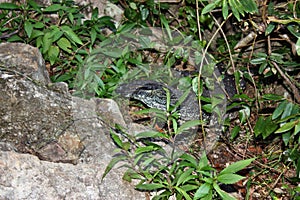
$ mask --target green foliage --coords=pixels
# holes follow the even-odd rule
[[[125,132],[123,128],[118,126],[111,132],[111,136],[118,149],[117,153],[108,165],[103,175],[103,179],[107,175],[112,168],[118,164],[127,168],[127,170],[123,177],[124,180],[131,181],[136,178],[140,182],[135,186],[137,190],[151,192],[160,192],[152,199],[169,199],[172,195],[178,199],[206,199],[211,200],[216,194],[223,199],[230,200],[235,198],[221,189],[218,184],[233,184],[245,178],[236,173],[251,164],[254,159],[250,159],[239,161],[230,165],[218,173],[209,163],[205,151],[199,160],[190,154],[179,151],[174,143],[176,136],[193,127],[201,124],[199,120],[190,121],[180,124],[177,121],[178,117],[175,111],[185,99],[190,92],[188,89],[173,106],[171,103],[171,97],[169,89],[165,88],[166,94],[166,110],[151,109],[143,110],[141,113],[154,112],[168,123],[168,129],[164,134],[156,131],[151,131],[143,132],[133,136]],[[154,141],[165,141],[167,145],[171,144],[172,149],[165,148]]]
[[[90,53],[80,65],[79,70],[77,74],[76,81],[74,87],[78,90],[73,94],[82,97],[90,98],[96,95],[100,97],[109,96],[115,88],[118,83],[121,76],[127,72],[126,64],[129,57],[129,49],[124,46],[124,49],[120,48],[119,43],[114,41],[112,38],[108,38],[100,43],[97,49],[93,49]]]
[[[285,157],[288,162],[292,161],[296,169],[297,173],[297,177],[299,177],[300,171],[300,161],[299,157],[300,153],[299,151],[300,139],[299,135],[300,131],[300,110],[299,105],[284,100],[280,102],[278,106],[274,111],[272,115],[267,117],[261,116],[258,119],[254,128],[254,132],[256,137],[261,136],[265,139],[270,136],[276,136],[280,134],[283,142],[287,149],[285,152]]]
[[[155,139],[162,140],[170,138],[164,134],[154,131],[141,133],[135,136],[131,136],[120,127],[116,127],[115,132],[111,131],[111,136],[120,151],[116,154],[107,167],[103,175],[103,179],[114,166],[118,163],[127,168],[123,178],[128,181],[135,179],[140,180],[136,187],[137,190],[152,192],[157,191],[161,192],[152,199],[168,199],[175,194],[176,199],[213,199],[213,195],[217,194],[223,199],[235,199],[231,195],[220,189],[219,184],[232,184],[246,178],[235,173],[251,164],[254,159],[250,159],[239,161],[230,165],[218,173],[210,165],[204,152],[199,160],[187,153],[175,156],[174,152],[169,156],[165,149],[151,140]]]
[[[298,70],[300,65],[297,62],[285,59],[289,54],[291,52],[285,52],[281,50],[282,51],[272,53],[269,55],[268,55],[265,53],[259,53],[255,54],[253,59],[249,62],[254,65],[259,65],[259,69],[258,71],[260,75],[261,73],[264,77],[268,77],[274,75],[278,73],[278,70],[274,67],[274,63],[280,64],[283,68],[287,69],[290,71],[294,71]]]
[[[286,146],[289,144],[293,144],[295,141],[298,145],[299,141],[295,139],[300,137],[298,135],[300,131],[300,112],[299,105],[295,104],[292,103],[285,100],[286,101],[282,101],[274,111],[272,115],[267,117],[260,116],[257,121],[254,129],[255,135],[256,137],[260,135],[262,135],[264,139],[271,135],[272,134],[281,134],[282,136],[283,141]]]
[[[134,23],[142,27],[148,27],[149,25],[154,27],[157,26],[161,25],[159,24],[158,19],[163,19],[164,17],[165,16],[160,14],[165,11],[169,8],[169,4],[164,3],[160,3],[160,4],[154,2],[154,0],[144,1],[133,1],[127,0],[126,2],[129,6],[125,8],[124,14],[125,16],[129,21]]]
[[[296,52],[299,57],[300,53],[300,40],[299,27],[300,19],[296,18],[294,13],[299,13],[300,11],[299,6],[293,6],[290,2],[286,8],[290,12],[286,12],[278,11],[275,7],[273,2],[272,2],[268,4],[268,11],[270,15],[268,19],[270,22],[267,27],[266,30],[265,35],[268,35],[277,30],[275,29],[278,24],[280,25],[284,25],[291,35],[297,39],[293,51],[297,51]],[[286,39],[288,38],[283,38]]]
[[[170,30],[177,30],[179,36],[184,36],[184,45],[192,48],[185,49],[180,47],[164,53],[163,68],[166,72],[180,61],[187,62],[193,51],[196,65],[201,65],[203,48],[209,43],[205,41],[192,41],[209,32],[215,32],[216,24],[215,18],[225,20],[232,15],[233,34],[218,38],[216,48],[210,47],[214,56],[210,65],[204,65],[200,74],[206,78],[199,81],[197,74],[177,80],[179,89],[186,92],[174,106],[170,102],[170,93],[166,89],[167,97],[166,111],[155,109],[143,109],[140,113],[155,112],[157,117],[166,122],[169,126],[166,134],[153,131],[141,133],[133,137],[118,126],[115,132],[111,131],[111,136],[119,151],[106,170],[104,176],[118,163],[123,163],[128,169],[123,178],[127,180],[137,179],[141,182],[135,187],[140,190],[163,192],[153,199],[166,199],[175,194],[177,199],[213,199],[213,194],[217,194],[224,199],[233,199],[219,188],[218,183],[231,184],[243,178],[235,173],[249,164],[250,160],[238,162],[218,173],[209,165],[205,153],[199,160],[187,153],[177,157],[174,152],[169,156],[156,157],[153,155],[166,155],[166,151],[152,140],[166,140],[172,143],[177,135],[202,122],[198,120],[179,124],[177,121],[179,117],[177,110],[191,89],[201,97],[202,109],[208,113],[217,112],[220,117],[223,113],[217,109],[225,96],[202,97],[203,87],[214,88],[210,78],[217,62],[231,68],[229,61],[235,64],[234,74],[237,82],[243,77],[247,83],[255,88],[255,95],[250,97],[240,91],[227,110],[238,110],[240,123],[234,126],[230,136],[231,141],[237,139],[241,132],[250,124],[255,124],[253,128],[246,128],[247,135],[253,129],[255,138],[267,141],[276,137],[281,139],[284,149],[280,157],[283,161],[293,163],[299,177],[300,167],[299,136],[300,128],[299,105],[275,94],[265,94],[263,90],[269,80],[281,80],[290,81],[297,90],[300,86],[299,81],[299,63],[300,49],[299,18],[300,9],[298,0],[281,3],[276,1],[268,2],[266,6],[255,0],[232,0],[198,1],[200,16],[197,15],[196,1],[187,0],[174,12],[173,4],[157,3],[153,0],[147,1],[114,1],[125,9],[124,18],[119,27],[115,27],[112,18],[107,16],[98,18],[98,9],[93,9],[91,19],[84,19],[83,12],[86,7],[78,6],[71,0],[55,1],[49,6],[45,7],[32,0],[28,0],[25,4],[9,3],[0,3],[0,42],[22,42],[38,47],[50,68],[51,78],[54,82],[66,81],[70,89],[74,89],[74,95],[86,97],[110,97],[121,79],[127,79],[129,69],[138,69],[154,79],[165,80],[170,77],[162,77],[160,73],[150,68],[142,51],[147,50],[153,52],[155,44],[146,37],[137,38],[131,33],[132,28],[154,26],[166,29],[166,39],[172,46],[182,41]],[[240,52],[236,51],[235,46],[243,37],[247,38],[249,32],[255,32],[257,36],[244,44]],[[272,112],[265,113],[261,110],[261,104],[274,104],[279,104]],[[132,52],[131,46],[134,38],[140,45],[137,51]],[[114,33],[109,37],[102,32],[106,27]],[[299,190],[298,186],[291,192],[295,197]],[[268,42],[267,48],[261,46],[261,41]],[[231,58],[229,53],[234,51],[236,55]],[[257,117],[253,123],[251,116]],[[140,75],[132,73],[138,79]],[[226,126],[230,127],[229,119]],[[250,46],[254,48],[249,53]],[[292,87],[284,83],[287,88]]]
[[[55,66],[55,74],[52,78],[53,81],[63,81],[72,80],[77,72],[73,66],[78,66],[89,53],[87,48],[91,49],[106,37],[101,33],[101,28],[106,27],[113,29],[115,28],[111,18],[107,17],[98,18],[98,12],[95,8],[91,19],[83,21],[83,16],[80,11],[85,8],[76,6],[73,1],[56,1],[51,5],[47,7],[43,7],[37,4],[35,1],[29,0],[26,5],[19,6],[12,3],[1,3],[0,8],[2,12],[0,16],[1,26],[0,33],[7,42],[24,42],[38,47],[43,55],[44,59],[50,63],[53,67]]]
[[[222,8],[222,14],[224,19],[226,19],[228,17],[229,9],[229,5],[230,7],[232,12],[238,21],[242,20],[241,19],[240,15],[242,15],[244,17],[246,13],[254,14],[255,13],[258,11],[257,5],[255,1],[253,0],[246,0],[242,1],[236,0],[216,0],[218,1],[213,1],[205,6],[203,9],[201,14],[204,15],[210,12],[216,8],[221,6]]]

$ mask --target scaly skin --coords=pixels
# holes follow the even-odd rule
[[[153,81],[140,80],[134,81],[126,84],[122,84],[117,88],[116,93],[124,97],[129,98],[140,101],[140,102],[144,103],[147,107],[160,109],[161,110],[166,110],[167,101],[166,92],[164,88],[168,89],[170,92],[171,98],[170,102],[171,106],[174,106],[183,93],[177,89],[168,86],[162,83],[157,82]],[[180,114],[180,119],[184,121],[193,120],[199,119],[200,115],[199,114],[199,107],[198,102],[196,96],[192,91],[190,93],[180,106],[178,109]],[[209,115],[203,113],[203,120],[208,120]]]
[[[122,84],[116,89],[116,93],[122,97],[133,99],[144,103],[147,107],[152,108],[156,108],[162,110],[166,110],[167,101],[166,92],[165,88],[170,91],[170,104],[174,106],[183,93],[179,90],[175,88],[167,86],[167,85],[159,82],[148,80],[137,80],[128,83]],[[219,119],[221,119],[215,114],[208,114],[202,111],[202,120],[206,122],[204,130],[206,135],[203,146],[207,153],[212,150],[222,132],[222,125]],[[194,92],[191,91],[187,97],[177,109],[180,114],[180,120],[184,122],[191,120],[196,120],[200,119],[199,106],[197,98]],[[189,132],[178,135],[176,143],[184,143],[184,145],[190,144],[191,141],[194,141],[195,134],[194,136],[189,130]],[[234,84],[229,84],[231,91],[226,91],[231,93],[233,96],[235,92]],[[225,109],[226,105],[221,104],[219,109]],[[208,96],[209,92],[204,90],[204,96]],[[215,88],[217,92],[221,92],[220,88]],[[189,142],[186,142],[187,139]]]

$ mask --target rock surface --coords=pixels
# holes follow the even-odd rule
[[[63,83],[51,84],[41,55],[37,49],[25,44],[15,43],[2,43],[0,47],[0,178],[0,199],[103,199],[107,200],[114,199],[145,199],[144,193],[135,191],[132,185],[122,180],[123,169],[114,169],[101,181],[102,174],[113,156],[115,147],[109,136],[109,126],[116,122],[122,125],[126,125],[117,105],[114,101],[106,99],[95,99],[86,100],[71,96]]]
[[[131,188],[124,182],[121,181],[120,170],[113,170],[101,183],[101,177],[106,163],[90,164],[84,163],[76,165],[61,163],[54,163],[40,160],[35,156],[27,154],[21,154],[11,151],[0,151],[0,199],[10,199],[15,200],[26,199],[40,199],[48,200],[70,199],[83,200],[96,199],[111,200],[144,199],[143,195],[138,193]]]

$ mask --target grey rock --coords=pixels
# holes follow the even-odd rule
[[[46,69],[44,61],[38,49],[26,44],[20,43],[16,43],[12,46],[11,43],[2,43],[0,50],[0,63],[3,67],[5,66],[7,71],[14,72],[17,76],[21,71],[23,78],[31,78],[45,85],[46,84],[50,83],[49,76]],[[4,78],[4,74],[2,74],[1,77]]]
[[[54,84],[50,83],[43,59],[37,49],[25,44],[12,43],[8,44],[0,44],[0,199],[103,199],[107,200],[114,199],[144,199],[144,193],[138,192],[127,182],[122,181],[122,176],[125,169],[113,169],[102,182],[101,178],[106,167],[112,158],[115,147],[111,140],[109,133],[110,126],[116,122],[126,126],[118,107],[113,100],[93,98],[89,100],[73,97],[68,92],[64,83]]]
[[[0,199],[22,200],[33,199],[54,200],[65,199],[88,200],[92,200],[96,199],[103,200],[116,200],[139,199],[145,199],[144,194],[143,193],[137,194],[137,192],[129,188],[131,186],[123,183],[120,176],[121,170],[114,170],[101,182],[101,178],[105,168],[105,163],[99,164],[89,164],[81,163],[77,165],[62,163],[55,163],[43,161],[40,160],[35,156],[27,154],[21,154],[11,151],[2,151],[0,154]]]

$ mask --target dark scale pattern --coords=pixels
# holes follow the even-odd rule
[[[167,99],[166,94],[166,89],[170,91],[171,99],[170,103],[173,107],[181,96],[182,96],[182,92],[176,89],[154,81],[134,81],[127,84],[122,84],[117,88],[116,93],[124,97],[130,98],[144,103],[147,107],[160,109],[161,110],[166,110]],[[181,120],[185,121],[199,119],[199,107],[196,96],[192,91],[178,109],[179,111]],[[203,115],[203,118],[207,119],[209,115]]]
[[[139,80],[128,83],[122,84],[116,89],[116,93],[122,97],[133,99],[144,103],[147,107],[160,109],[161,110],[166,110],[166,89],[170,90],[171,98],[171,105],[175,105],[179,98],[182,96],[183,92],[177,89],[155,81],[145,80]],[[219,137],[222,132],[222,120],[215,114],[208,114],[202,111],[202,119],[205,123],[205,130],[206,135],[205,142],[205,150],[208,151],[212,150]],[[186,99],[182,103],[178,109],[180,116],[180,121],[185,122],[185,121],[194,120],[200,119],[200,112],[197,98],[194,92],[190,92]],[[189,143],[194,140],[195,134],[191,134],[196,132],[191,130],[186,133],[180,134],[180,136],[176,137],[177,143],[191,144]],[[225,109],[227,105],[221,105],[220,109]],[[210,91],[204,91],[205,94],[208,95]],[[217,87],[216,91],[222,92]],[[234,87],[234,84],[230,85]]]
[[[144,87],[137,88],[137,90],[136,91],[132,93],[131,98],[138,100],[142,102],[146,105],[151,108],[155,108],[163,110],[166,110],[167,101],[166,88],[162,85],[156,84],[160,87],[152,87],[153,84],[150,84],[146,85],[142,86]],[[170,91],[171,97],[171,105],[175,105],[177,99],[175,95]]]

